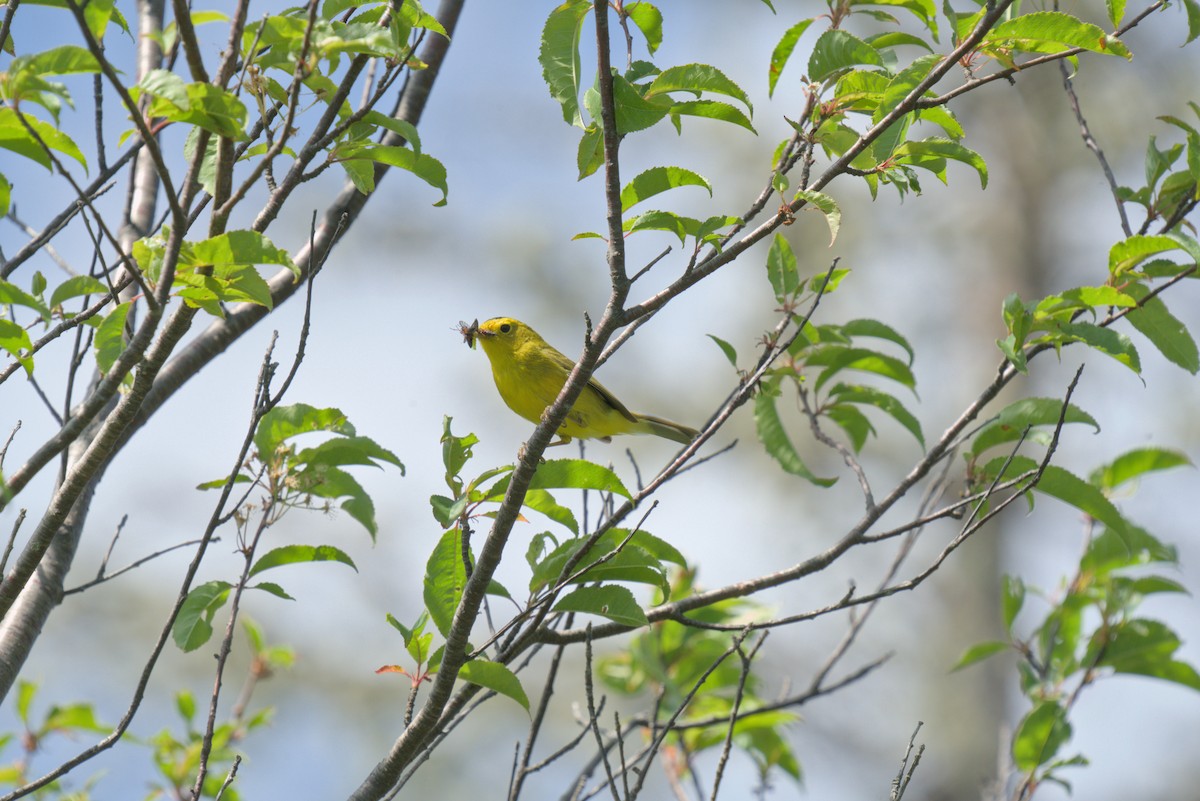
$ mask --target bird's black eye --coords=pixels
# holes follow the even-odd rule
[[[513,327],[510,323],[502,323],[499,330],[503,333],[510,333]]]

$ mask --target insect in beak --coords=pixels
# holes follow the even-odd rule
[[[465,344],[474,349],[476,336],[482,333],[479,329],[479,322],[477,318],[469,325],[464,321],[460,320],[457,329],[462,336]]]

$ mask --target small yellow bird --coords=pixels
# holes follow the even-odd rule
[[[477,337],[489,359],[497,389],[508,407],[525,419],[538,424],[547,408],[553,404],[574,366],[572,360],[554,348],[527,325],[513,318],[497,317],[480,324],[477,320],[470,325],[460,323],[459,329],[468,345],[473,348]],[[593,438],[608,442],[614,434],[651,434],[685,444],[689,443],[699,434],[695,429],[660,418],[631,412],[610,392],[592,377],[559,428],[560,439],[550,445],[564,444],[575,438]]]

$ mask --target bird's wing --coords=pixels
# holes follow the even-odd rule
[[[640,419],[626,407],[609,391],[593,377],[588,380],[585,391],[590,388],[607,404],[632,423],[637,423]],[[548,356],[555,362],[564,368],[568,374],[575,368],[575,362],[551,346],[547,346],[549,352]]]

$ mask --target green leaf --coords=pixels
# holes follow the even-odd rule
[[[334,466],[357,465],[379,467],[378,462],[385,462],[400,468],[402,475],[404,471],[403,464],[392,452],[382,447],[370,438],[362,436],[345,436],[328,440],[313,447],[301,450],[295,455],[295,460],[311,466]]]
[[[1111,462],[1096,469],[1089,477],[1089,482],[1103,490],[1110,491],[1149,472],[1169,469],[1184,466],[1193,466],[1192,462],[1184,452],[1160,448],[1146,447],[1131,450],[1121,455]]]
[[[1171,362],[1195,375],[1200,369],[1200,354],[1195,341],[1184,324],[1170,312],[1159,296],[1147,297],[1146,287],[1131,284],[1129,291],[1142,302],[1140,306],[1126,314],[1130,324],[1141,333]]]
[[[797,191],[795,199],[804,198],[807,202],[806,206],[811,206],[822,212],[830,231],[830,247],[834,244],[839,230],[840,230],[841,215],[840,206],[829,196],[819,192],[801,189]]]
[[[1009,643],[1001,641],[985,641],[974,645],[967,649],[952,668],[950,672],[956,672],[986,659],[994,655],[1005,651],[1011,648]]]
[[[34,364],[31,354],[33,347],[33,342],[27,331],[20,325],[9,320],[0,318],[0,348],[10,353],[23,367],[28,375],[32,375]]]
[[[57,151],[75,160],[87,170],[87,162],[85,156],[73,140],[67,135],[48,123],[10,107],[0,108],[0,148],[7,149],[32,160],[48,169],[52,168],[53,163],[46,149]]]
[[[578,524],[573,513],[569,508],[559,505],[550,493],[544,490],[532,489],[527,492],[523,503],[525,507],[541,513],[554,521],[567,528],[577,536],[579,532]]]
[[[451,530],[442,535],[427,562],[424,580],[423,598],[431,619],[442,635],[446,637],[462,596],[467,577],[463,560],[461,531]]]
[[[866,416],[853,405],[845,404],[827,404],[824,409],[824,414],[844,431],[850,439],[851,446],[856,453],[861,451],[868,437],[877,433]]]
[[[603,136],[602,128],[598,124],[593,124],[585,129],[578,146],[577,155],[578,180],[582,180],[591,175],[604,163]]]
[[[626,4],[624,8],[625,12],[645,37],[649,53],[653,55],[661,44],[663,37],[663,17],[658,8],[644,0],[638,0],[638,2]]]
[[[268,569],[290,564],[329,561],[339,562],[348,565],[357,572],[357,568],[353,561],[346,553],[335,547],[329,546],[290,545],[276,548],[258,558],[248,573],[248,577],[252,577]]]
[[[357,431],[340,410],[333,408],[320,409],[306,404],[295,404],[287,406],[278,406],[264,415],[258,426],[255,436],[255,443],[260,459],[268,463],[275,457],[276,448],[286,440],[302,434],[323,431],[353,437]]]
[[[1054,701],[1042,701],[1029,712],[1020,723],[1013,739],[1012,754],[1016,768],[1023,772],[1029,772],[1052,760],[1062,746],[1071,737],[1071,727],[1067,720],[1065,710]]]
[[[196,126],[217,135],[239,141],[246,140],[245,126],[247,117],[246,106],[232,93],[206,82],[185,83],[182,78],[166,70],[159,69],[148,72],[132,93],[136,99],[144,92],[152,97],[146,113],[151,117],[161,117],[172,121]]]
[[[607,532],[581,557],[575,563],[569,576],[561,576],[567,564],[574,559],[585,543],[584,538],[568,540],[543,556],[539,553],[546,543],[542,542],[527,555],[534,572],[530,580],[530,591],[536,592],[557,582],[562,578],[571,578],[576,583],[604,580],[609,581],[631,581],[666,589],[666,570],[663,561],[686,567],[683,557],[673,546],[641,529],[630,535],[627,530],[615,529]]]
[[[623,188],[621,193],[622,213],[633,206],[653,196],[673,188],[685,186],[699,186],[708,190],[710,197],[712,196],[712,185],[699,174],[680,167],[655,167],[642,172]]]
[[[1178,556],[1175,548],[1164,544],[1143,529],[1129,523],[1121,533],[1107,528],[1092,539],[1080,563],[1080,569],[1103,575],[1121,568],[1156,563],[1177,564]]]
[[[280,585],[272,582],[260,582],[260,583],[248,586],[247,589],[261,590],[284,600],[295,600],[292,596],[285,591]]]
[[[631,591],[624,587],[613,585],[580,587],[562,596],[554,606],[554,611],[593,614],[607,618],[623,625],[638,627],[648,625],[648,620],[644,612],[637,603]]]
[[[192,652],[208,641],[212,634],[211,622],[216,612],[224,604],[233,585],[224,581],[212,581],[193,588],[188,594],[172,627],[173,638],[178,647],[185,652]]]
[[[818,486],[827,487],[836,483],[837,478],[821,478],[812,473],[806,466],[787,435],[776,409],[776,399],[766,392],[760,392],[755,401],[754,413],[757,433],[768,454],[777,461],[786,472],[800,477]]]
[[[1089,651],[1098,655],[1098,665],[1110,667],[1120,673],[1148,675],[1160,665],[1169,662],[1181,644],[1181,640],[1173,630],[1161,622],[1147,619],[1132,619],[1119,623],[1110,629],[1098,631]]]
[[[11,206],[11,185],[5,176],[0,173],[0,218],[7,216]]]
[[[940,63],[942,56],[931,54],[917,59],[891,79],[881,94],[879,102],[872,115],[872,122],[877,124],[896,109],[928,75],[931,70]],[[911,116],[895,121],[872,147],[876,158],[882,160],[890,158],[906,134]]]
[[[1002,580],[1002,613],[1005,631],[1011,634],[1013,624],[1023,605],[1026,595],[1026,588],[1024,582],[1018,577],[1005,575]]]
[[[93,342],[98,368],[106,375],[126,348],[125,331],[126,319],[132,305],[132,300],[119,305],[106,315],[96,330]]]
[[[335,149],[331,158],[344,161],[367,160],[406,170],[441,192],[441,199],[433,205],[442,206],[447,202],[448,192],[447,174],[444,166],[438,159],[407,147],[352,143]]]
[[[568,488],[611,492],[625,498],[631,498],[630,494],[615,473],[604,467],[581,459],[560,459],[547,461],[539,465],[530,485],[529,489],[545,489]],[[501,500],[507,491],[511,476],[506,476],[486,491],[486,500]]]
[[[875,388],[864,385],[849,385],[839,383],[830,390],[830,397],[842,403],[851,403],[871,405],[891,416],[915,437],[920,445],[924,447],[923,433],[919,422],[896,397]]]
[[[1101,54],[1117,55],[1129,59],[1133,56],[1120,40],[1105,33],[1101,28],[1060,12],[1043,11],[1024,14],[996,26],[982,39],[981,46],[1003,45],[1028,52],[1055,53],[1071,48],[1079,48]]]
[[[875,374],[898,382],[915,391],[915,378],[909,366],[903,360],[865,348],[852,347],[836,344],[816,346],[807,356],[805,361],[808,366],[820,367],[824,368],[814,387],[819,390],[838,373],[846,369],[856,370]]]
[[[1188,32],[1185,44],[1190,43],[1200,36],[1200,4],[1195,0],[1183,0],[1183,4],[1185,9],[1187,20]]]
[[[528,712],[530,707],[530,702],[517,676],[503,664],[479,659],[475,659],[462,665],[458,674],[460,679],[496,692],[517,702]]]
[[[1131,270],[1147,259],[1158,254],[1181,249],[1179,242],[1169,236],[1160,236],[1134,235],[1113,245],[1109,253],[1109,272],[1114,277]]]
[[[237,230],[216,236],[190,245],[186,263],[190,266],[211,266],[215,268],[269,264],[284,266],[299,278],[300,273],[287,251],[274,245],[270,239],[259,233],[247,230]]]
[[[949,139],[941,138],[930,138],[925,140],[904,142],[897,147],[891,157],[896,164],[908,164],[929,169],[922,161],[926,159],[948,159],[961,162],[975,169],[979,175],[982,188],[986,188],[988,180],[988,171],[986,163],[979,154]]]
[[[1106,9],[1110,23],[1113,28],[1118,28],[1124,17],[1126,6],[1126,0],[1106,0]]]
[[[100,295],[108,293],[108,286],[94,277],[83,275],[78,275],[67,279],[63,283],[56,287],[51,297],[49,305],[51,309],[58,308],[67,300],[76,297],[95,294]]]
[[[623,135],[646,129],[653,126],[667,116],[673,105],[669,97],[661,96],[652,101],[643,96],[638,88],[620,75],[613,75],[613,89],[617,129],[618,133]],[[593,120],[598,121],[602,119],[600,94],[593,88],[584,93],[584,104]]]
[[[798,273],[796,258],[790,244],[782,234],[776,233],[769,251],[767,261],[767,267],[768,277],[775,294],[776,300],[782,303],[796,295],[799,290],[801,283]]]
[[[880,53],[864,41],[842,30],[834,29],[823,32],[815,44],[808,65],[808,77],[811,82],[822,82],[854,67],[862,65],[884,68],[885,63]]]
[[[976,456],[993,447],[1020,439],[1026,427],[1052,426],[1057,425],[1059,418],[1063,416],[1064,424],[1083,423],[1092,426],[1096,432],[1101,431],[1098,422],[1089,414],[1073,404],[1067,406],[1066,415],[1062,414],[1063,400],[1056,398],[1027,398],[1015,402],[1001,410],[995,421],[990,422],[980,429],[973,441],[968,452],[972,456]]]
[[[1141,372],[1140,358],[1136,349],[1128,337],[1114,330],[1087,323],[1059,323],[1058,328],[1067,340],[1082,342],[1092,348],[1111,357],[1137,373]]]
[[[37,297],[6,281],[0,279],[0,306],[15,305],[26,307],[36,311],[43,321],[49,322],[52,315],[49,307]]]
[[[584,19],[592,8],[592,4],[586,0],[567,0],[550,14],[542,31],[538,60],[542,67],[544,79],[550,91],[551,97],[560,104],[565,122],[579,127],[584,127],[578,101],[581,78],[579,43]]]
[[[902,348],[908,354],[908,364],[912,365],[915,355],[913,348],[905,337],[893,328],[877,320],[866,318],[860,318],[849,321],[841,326],[842,333],[851,337],[871,337],[891,342]]]
[[[1034,489],[1042,494],[1056,498],[1081,511],[1104,524],[1123,538],[1130,532],[1131,527],[1113,503],[1096,487],[1063,468],[1052,464],[1045,467],[1041,477]],[[1025,456],[1013,456],[1004,475],[1006,479],[1036,470],[1039,464]],[[994,476],[1006,460],[1003,456],[989,462],[984,469],[985,475]]]
[[[67,45],[54,48],[29,57],[27,64],[36,73],[44,75],[60,75],[84,73],[97,73],[101,71],[100,64],[90,51],[82,47]]]
[[[769,97],[772,96],[785,65],[790,58],[800,37],[804,34],[814,20],[806,19],[795,24],[785,32],[773,50],[770,61],[768,79]]]
[[[714,335],[706,335],[716,343],[732,366],[737,367],[737,353],[733,346],[728,342]]]
[[[706,92],[724,95],[741,101],[752,114],[753,108],[750,99],[742,89],[719,70],[712,66],[701,64],[687,64],[666,69],[657,76],[646,91],[646,98],[677,91],[686,91],[698,94]]]

